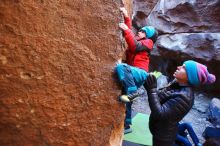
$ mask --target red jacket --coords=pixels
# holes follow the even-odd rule
[[[128,45],[128,49],[126,51],[126,63],[132,66],[134,66],[143,69],[148,72],[149,62],[149,54],[153,47],[153,41],[150,39],[140,39],[136,36],[134,34],[131,30],[131,21],[129,17],[125,17],[125,23],[128,27],[130,29],[124,30],[124,36],[126,41]]]

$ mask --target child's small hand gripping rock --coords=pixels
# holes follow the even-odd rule
[[[128,28],[128,26],[124,23],[119,23],[119,28],[123,30],[127,30]]]
[[[126,9],[123,7],[122,8],[121,6],[120,11],[123,13],[124,17],[128,17],[128,13]]]

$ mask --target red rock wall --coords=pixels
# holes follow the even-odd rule
[[[60,1],[46,0],[1,0],[0,5],[0,145],[18,145],[22,146],[33,145],[55,145],[88,146],[97,146],[120,145],[122,140],[124,113],[124,105],[117,102],[117,96],[121,93],[116,84],[116,80],[113,74],[113,69],[116,61],[122,53],[121,43],[119,37],[118,23],[120,20],[120,14],[118,9],[121,3],[120,0],[113,1],[103,0],[87,0],[83,1],[79,0],[64,0]]]

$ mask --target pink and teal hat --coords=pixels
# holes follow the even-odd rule
[[[188,80],[191,85],[197,85],[206,84],[210,84],[214,83],[216,79],[215,75],[209,73],[206,66],[197,62],[196,62],[192,60],[187,60],[189,61],[186,61],[182,64],[185,64]]]

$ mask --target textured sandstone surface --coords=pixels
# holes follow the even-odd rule
[[[124,105],[117,103],[117,97],[120,93],[113,72],[113,68],[116,61],[122,53],[121,43],[119,36],[118,23],[121,19],[118,9],[121,3],[120,0],[113,1],[103,0],[88,0],[84,1],[78,0],[64,0],[60,1],[46,0],[25,1],[23,0],[1,0],[0,5],[0,145],[55,145],[88,146],[97,146],[120,145],[122,140],[124,113]]]

